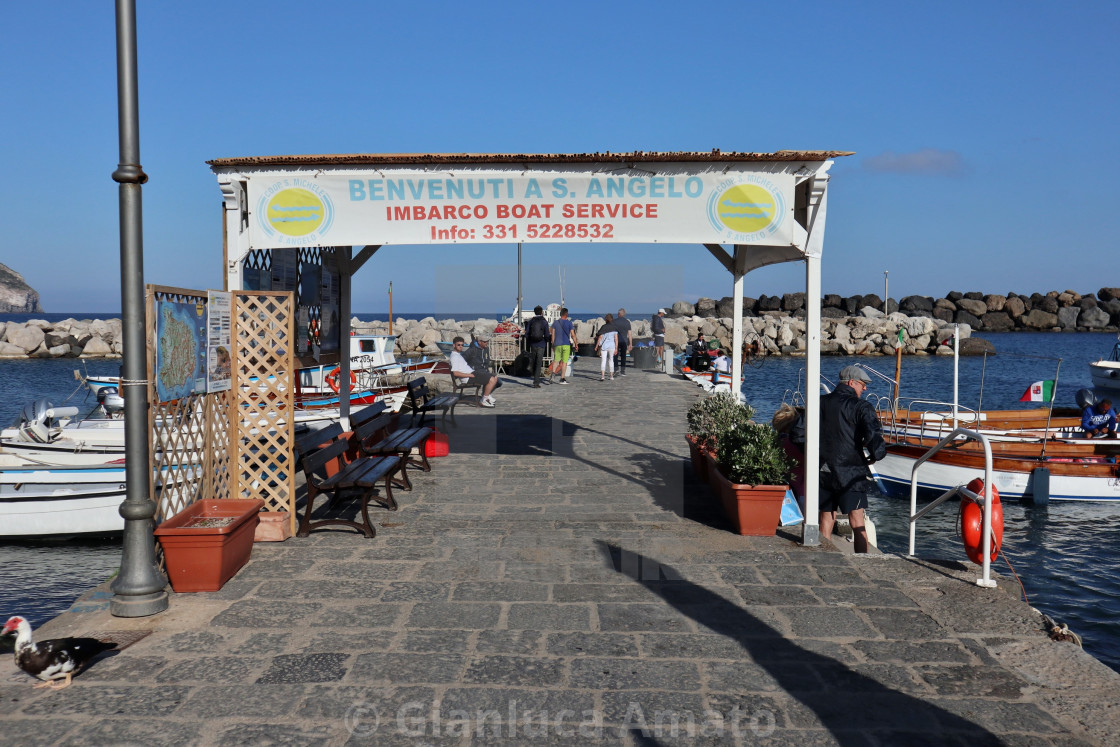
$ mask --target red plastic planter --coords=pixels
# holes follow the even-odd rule
[[[710,470],[709,475],[712,480],[712,487],[720,496],[725,513],[740,535],[759,536],[774,536],[780,523],[781,508],[788,486],[754,486],[732,483],[726,477],[720,468]]]
[[[251,554],[255,531],[259,521],[259,511],[265,505],[263,500],[232,499],[198,501],[162,523],[154,532],[164,551],[166,568],[171,585],[176,592],[218,591],[248,560]],[[219,526],[190,526],[208,522],[221,525]]]
[[[689,445],[690,457],[692,469],[696,477],[701,481],[707,483],[709,479],[708,474],[708,466],[705,454],[693,437],[686,435],[685,438]]]

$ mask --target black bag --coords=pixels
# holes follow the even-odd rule
[[[530,364],[530,357],[528,352],[520,352],[514,360],[512,367],[512,376],[525,377],[531,375]]]
[[[530,343],[542,342],[548,339],[549,333],[547,321],[543,317],[535,316],[530,321],[528,325],[528,338]]]

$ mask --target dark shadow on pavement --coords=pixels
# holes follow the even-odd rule
[[[761,667],[787,694],[807,707],[840,745],[940,743],[997,744],[1002,740],[982,727],[923,699],[892,689],[837,660],[799,646],[758,617],[708,589],[687,580],[671,566],[613,544],[598,542],[600,552],[616,571],[626,574],[679,611],[704,627],[738,643],[750,659],[742,665]],[[811,723],[791,723],[790,714],[777,714],[777,728],[815,728]],[[647,739],[656,734],[632,732],[632,737]],[[638,575],[626,572],[635,568],[643,569]],[[649,574],[649,568],[659,569],[660,573]]]

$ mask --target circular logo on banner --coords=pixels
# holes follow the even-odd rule
[[[780,191],[766,179],[741,183],[726,182],[718,186],[709,199],[708,211],[710,223],[728,239],[743,241],[760,239],[774,232],[782,222],[784,215],[784,200]]]
[[[267,224],[278,232],[288,236],[297,237],[306,236],[320,229],[325,221],[328,208],[323,199],[310,191],[300,188],[288,188],[277,192],[267,203]]]

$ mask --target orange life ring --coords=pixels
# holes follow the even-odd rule
[[[969,559],[978,565],[982,565],[983,515],[983,505],[967,498],[962,498],[961,515],[961,532],[964,548]],[[992,542],[990,559],[995,561],[1002,541],[1004,525],[1002,508],[997,489],[992,485]],[[965,486],[983,500],[984,484],[983,479],[975,478]]]
[[[335,393],[339,393],[340,389],[339,380],[341,373],[341,368],[337,367],[326,375],[325,380],[328,385]],[[351,391],[355,390],[357,380],[354,371],[349,372],[351,387]]]

